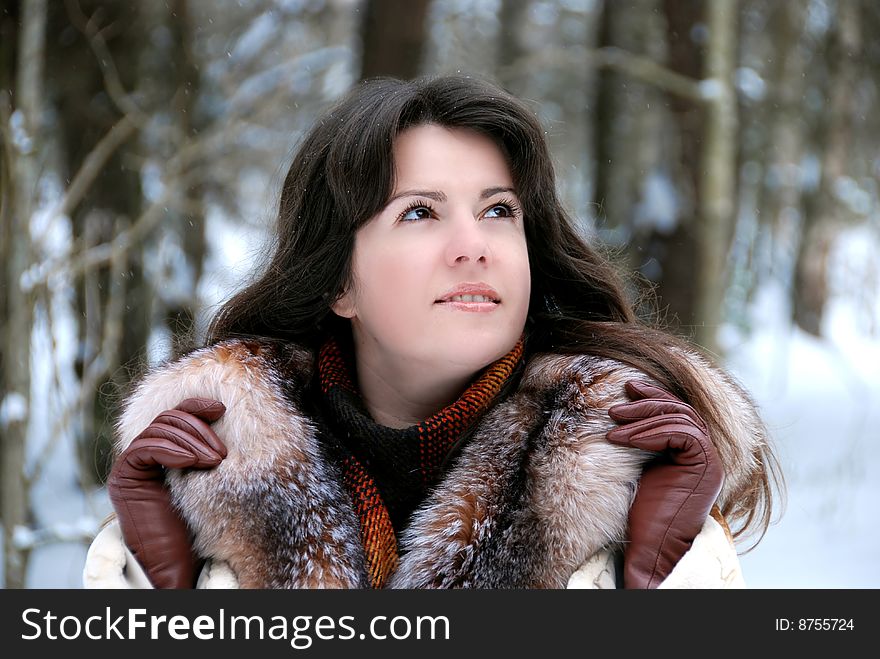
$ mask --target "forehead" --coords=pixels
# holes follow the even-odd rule
[[[394,149],[395,174],[398,188],[415,184],[426,185],[456,184],[470,182],[477,186],[488,184],[512,185],[511,175],[505,157],[497,145],[488,137],[474,130],[463,128],[449,128],[430,124],[410,128],[400,133],[395,140]]]

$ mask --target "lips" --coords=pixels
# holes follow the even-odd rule
[[[488,284],[481,282],[465,282],[455,286],[443,293],[434,303],[447,303],[451,302],[453,297],[460,296],[482,296],[489,299],[492,303],[499,304],[501,300],[500,296],[496,290]],[[486,305],[486,302],[481,303]]]

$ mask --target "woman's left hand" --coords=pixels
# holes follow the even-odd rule
[[[663,389],[639,381],[628,381],[624,388],[632,402],[611,406],[608,415],[621,426],[607,432],[607,439],[614,444],[661,452],[657,459],[647,465],[641,477],[637,493],[629,514],[629,541],[624,556],[624,588],[656,588],[668,575],[699,533],[721,489],[724,474],[720,460],[709,435],[707,426],[693,408]]]

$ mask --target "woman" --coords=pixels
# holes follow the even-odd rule
[[[541,125],[523,104],[496,86],[464,76],[401,81],[386,79],[362,83],[317,122],[297,152],[283,186],[274,251],[262,276],[226,303],[213,320],[205,347],[149,374],[128,399],[118,424],[117,457],[107,485],[119,521],[105,528],[92,545],[85,569],[86,586],[214,587],[725,587],[743,584],[726,519],[745,528],[768,525],[772,459],[763,427],[746,392],[689,346],[638,321],[611,266],[576,233],[556,196],[554,174]]]

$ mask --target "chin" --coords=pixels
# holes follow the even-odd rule
[[[443,338],[442,349],[434,351],[435,356],[442,356],[445,362],[463,367],[475,372],[496,361],[509,352],[514,346],[519,335],[510,338],[500,335],[479,335],[473,332],[464,332],[460,338],[453,340],[448,336]]]

